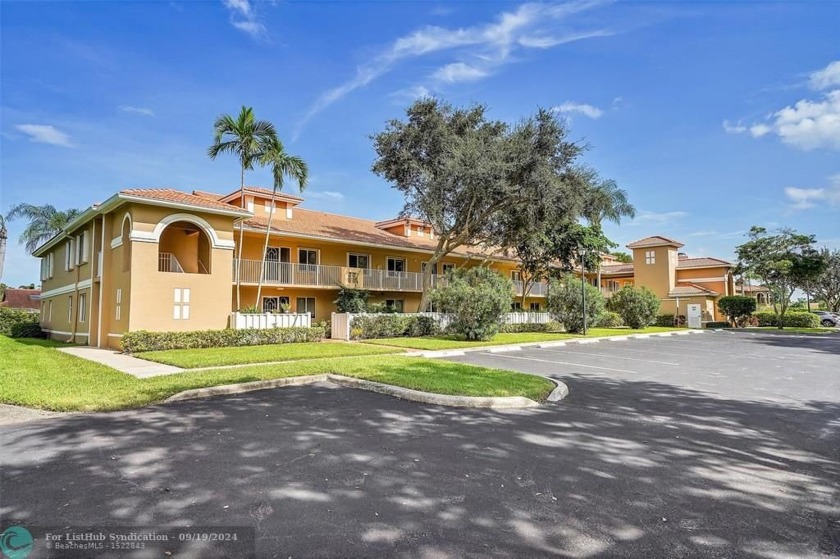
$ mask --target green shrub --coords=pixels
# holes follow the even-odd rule
[[[354,317],[351,326],[351,339],[370,339],[409,336],[413,337],[434,335],[440,332],[438,321],[431,316],[419,315],[407,315],[400,313],[379,313],[375,314],[365,314]]]
[[[548,324],[524,323],[517,324],[501,324],[499,331],[503,333],[517,333],[540,332],[546,332],[547,331]]]
[[[367,303],[370,293],[366,290],[350,288],[342,286],[339,290],[338,297],[334,302],[338,313],[362,313],[366,311]]]
[[[141,331],[127,332],[122,339],[122,348],[127,353],[164,350],[221,347],[232,347],[320,341],[326,336],[324,326],[306,327],[260,329],[234,329],[176,332],[157,332]]]
[[[583,330],[585,320],[587,328],[592,327],[599,316],[603,313],[605,306],[604,298],[599,289],[577,278],[571,274],[567,274],[562,281],[552,285],[547,301],[547,308],[553,319],[563,324],[566,331],[572,333],[577,333]],[[583,306],[582,282],[586,290],[586,315],[584,319]]]
[[[815,328],[820,326],[819,317],[813,313],[803,312],[789,312],[784,315],[783,327],[800,328]],[[766,312],[760,312],[753,315],[758,321],[758,326],[767,327],[778,327],[778,323],[774,313]]]
[[[618,313],[610,311],[604,311],[597,319],[595,323],[597,327],[606,328],[615,328],[623,326],[624,324],[621,317]]]
[[[756,300],[751,297],[734,295],[722,297],[718,301],[718,309],[725,315],[737,326],[742,327],[746,325],[746,321],[756,309]]]
[[[13,309],[6,307],[0,307],[0,334],[10,336],[13,325],[18,324],[38,324],[40,320],[40,314],[17,309]]]
[[[510,310],[513,285],[510,279],[486,267],[481,266],[470,268],[459,268],[449,272],[446,277],[446,284],[431,291],[431,301],[443,312],[451,315],[452,320],[447,329],[464,337],[468,340],[486,340],[498,333],[504,315]]]
[[[675,326],[675,315],[671,314],[664,314],[662,315],[658,315],[655,320],[654,325],[662,327],[671,327]]]
[[[366,308],[363,312],[378,314],[391,313],[389,314],[397,313],[401,312],[394,306],[389,306],[383,301],[368,304]]]
[[[728,322],[724,321],[712,321],[705,323],[704,327],[707,328],[727,328],[731,326],[732,325]]]
[[[610,310],[619,314],[626,325],[634,329],[641,329],[652,325],[656,321],[661,302],[659,298],[651,291],[645,287],[636,287],[627,285],[611,296],[607,304]]]
[[[11,326],[10,333],[10,337],[15,338],[45,338],[47,334],[43,331],[38,323],[28,322],[22,322],[20,323],[16,323]]]

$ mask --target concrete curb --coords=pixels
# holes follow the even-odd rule
[[[563,347],[569,344],[591,344],[603,341],[625,341],[631,339],[645,339],[653,337],[669,337],[675,335],[704,334],[704,330],[682,330],[678,331],[644,334],[634,334],[598,337],[599,338],[576,338],[559,341],[539,342],[532,342],[517,344],[472,347],[453,350],[421,350],[403,354],[408,357],[442,358],[462,356],[468,353],[481,352],[498,353],[518,351],[531,347],[542,349],[546,348]]]
[[[341,386],[366,390],[416,402],[453,407],[501,409],[518,409],[540,407],[540,403],[525,397],[480,397],[458,396],[430,393],[334,374],[325,374],[285,378],[187,390],[166,398],[165,403],[218,396],[245,393],[253,391],[290,386],[297,386],[323,382],[329,382]],[[547,379],[556,385],[546,400],[550,402],[560,401],[568,395],[569,391],[565,383],[549,378]]]

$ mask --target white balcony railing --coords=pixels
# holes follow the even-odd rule
[[[400,291],[423,292],[423,274],[415,272],[398,272],[337,266],[317,265],[268,261],[264,263],[258,260],[243,260],[239,271],[241,283],[257,284],[260,280],[260,275],[264,270],[263,285],[279,285],[334,288],[342,286],[373,291]],[[536,283],[530,288],[529,297],[546,297],[549,285],[542,283]],[[432,287],[443,284],[444,278],[440,276],[432,276]],[[522,282],[514,282],[516,295],[522,295]],[[233,260],[233,282],[237,277],[237,260]]]
[[[159,266],[158,268],[160,272],[165,272],[184,273],[184,270],[174,254],[171,253],[159,252]]]
[[[529,297],[546,297],[548,294],[548,284],[543,282],[537,282],[529,285],[528,294]],[[521,296],[525,287],[524,281],[514,280],[514,290],[516,295]]]

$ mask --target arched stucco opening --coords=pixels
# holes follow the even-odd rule
[[[158,270],[162,272],[187,273],[209,274],[211,270],[212,241],[206,231],[197,224],[186,221],[174,221],[165,225],[159,236]]]

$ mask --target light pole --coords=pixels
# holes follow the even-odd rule
[[[583,336],[586,336],[587,331],[586,308],[586,291],[585,284],[586,286],[585,268],[586,248],[583,246],[582,251],[581,267],[582,273],[582,299],[583,321]]]

